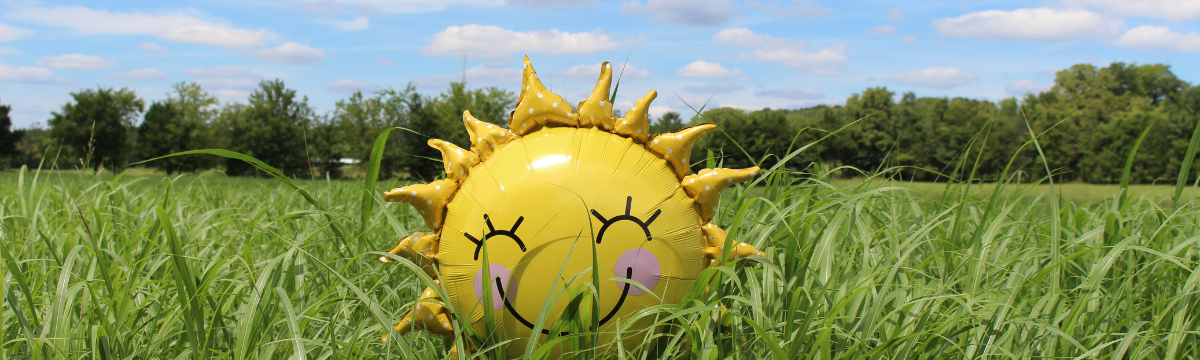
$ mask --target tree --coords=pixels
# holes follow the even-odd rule
[[[98,171],[102,164],[108,164],[112,169],[124,164],[128,153],[130,133],[134,123],[144,109],[144,102],[131,90],[124,88],[117,90],[101,87],[70,94],[74,100],[63,105],[61,111],[52,113],[53,118],[49,120],[49,136],[63,146],[63,150],[72,158],[78,158],[80,164]]]
[[[164,102],[152,104],[138,130],[138,155],[146,159],[163,156],[168,154],[211,147],[209,126],[216,112],[217,100],[206,92],[197,83],[178,83],[173,86],[174,91],[168,94],[168,98]],[[149,165],[163,170],[169,174],[176,172],[190,172],[212,167],[215,163],[212,157],[202,156],[191,156],[187,157],[174,157],[157,160]]]
[[[14,133],[11,129],[11,119],[8,115],[12,107],[5,105],[0,105],[0,159],[7,159],[16,156],[16,144],[18,143],[23,132],[18,132]]]
[[[650,133],[654,134],[658,134],[677,131],[686,127],[679,113],[672,111],[664,113],[662,117],[650,125]]]
[[[243,153],[256,158],[278,169],[288,176],[304,175],[310,171],[306,149],[306,136],[315,116],[313,108],[307,103],[307,97],[297,97],[295,90],[288,89],[282,80],[263,80],[259,84],[259,88],[249,95],[249,105],[235,104],[225,107],[219,118],[220,133],[222,134],[224,148]],[[226,164],[226,172],[231,175],[243,175],[262,174],[253,167],[241,161],[229,160]]]
[[[451,83],[450,88],[430,103],[433,115],[437,117],[439,125],[435,127],[417,130],[431,137],[446,140],[465,148],[470,145],[463,127],[462,119],[463,111],[469,110],[474,117],[483,121],[503,126],[507,123],[510,111],[515,107],[516,97],[514,93],[498,88],[490,87],[483,89],[467,90],[463,83]]]
[[[396,127],[410,128],[410,117],[408,102],[416,92],[415,86],[411,83],[403,90],[383,89],[375,92],[370,98],[360,92],[356,92],[346,99],[338,101],[331,119],[340,130],[341,140],[345,146],[344,155],[357,160],[361,165],[369,161],[375,140],[384,129]],[[425,143],[417,143],[416,135],[404,130],[398,130],[390,132],[380,163],[380,174],[387,176],[399,175],[405,168],[410,145],[425,147]]]

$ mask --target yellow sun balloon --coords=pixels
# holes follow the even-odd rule
[[[590,97],[574,107],[543,86],[526,56],[521,94],[506,128],[480,121],[464,111],[463,119],[471,141],[471,150],[435,138],[428,143],[442,152],[447,178],[440,181],[394,189],[383,194],[385,200],[413,204],[432,232],[409,235],[388,252],[411,260],[439,282],[463,318],[453,319],[434,289],[423,291],[421,300],[395,327],[401,335],[418,328],[445,337],[453,336],[455,324],[473,327],[478,334],[501,331],[515,341],[508,346],[510,358],[522,354],[527,340],[572,333],[563,316],[573,297],[593,282],[593,260],[598,266],[598,304],[586,306],[589,326],[593,307],[597,309],[601,344],[609,343],[617,320],[656,304],[677,304],[702,270],[716,262],[726,242],[725,232],[711,223],[723,188],[753,178],[761,169],[705,169],[691,175],[689,155],[696,140],[717,128],[715,124],[702,124],[671,133],[649,135],[648,109],[657,92],[647,93],[623,118],[614,118],[609,98],[613,67],[606,62],[601,65],[601,75]],[[730,259],[763,254],[745,243],[735,243]],[[492,312],[497,329],[485,329],[485,312]]]

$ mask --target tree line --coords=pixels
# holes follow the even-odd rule
[[[827,171],[852,167],[868,174],[885,170],[905,179],[935,181],[951,177],[996,180],[1006,168],[1040,178],[1051,172],[1059,182],[1117,183],[1137,138],[1147,131],[1130,169],[1133,183],[1174,183],[1200,113],[1200,88],[1178,79],[1167,65],[1114,63],[1104,68],[1082,63],[1058,72],[1051,90],[996,102],[969,98],[919,97],[910,92],[898,95],[884,87],[869,88],[848,98],[844,105],[749,111],[731,108],[707,109],[687,119],[672,111],[651,123],[651,133],[669,132],[699,122],[716,122],[722,130],[701,140],[693,150],[692,159],[712,158],[727,167],[771,166],[798,148],[825,138],[788,161],[786,168],[795,171]],[[337,102],[334,111],[319,115],[306,99],[279,80],[264,80],[245,101],[223,104],[196,83],[176,83],[166,99],[147,104],[129,89],[100,88],[80,90],[47,121],[49,128],[10,129],[9,106],[0,104],[0,160],[9,164],[65,168],[116,169],[129,163],[194,149],[222,148],[251,155],[294,177],[361,177],[377,136],[387,128],[403,127],[389,135],[380,167],[383,175],[428,180],[440,174],[438,151],[424,144],[429,137],[445,139],[466,148],[470,145],[460,119],[463,110],[470,110],[477,118],[503,126],[516,103],[515,93],[498,88],[468,89],[459,82],[437,96],[418,93],[413,86],[354,94]],[[264,175],[248,164],[204,154],[165,158],[145,164],[171,174],[219,169],[230,175]],[[842,170],[834,175],[857,176],[859,172]],[[1024,146],[1036,134],[1038,143]]]

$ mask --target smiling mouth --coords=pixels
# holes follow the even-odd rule
[[[507,310],[522,324],[531,330],[534,328],[534,324],[528,321],[516,311],[505,295],[503,285],[500,278],[495,278],[496,284],[500,296]],[[617,303],[599,322],[597,327],[602,326],[610,320],[622,306],[629,293],[631,284],[630,282],[625,282],[622,293]],[[626,273],[625,279],[632,281],[632,267],[628,267]],[[549,336],[550,332],[547,328],[540,331]],[[562,331],[559,336],[565,336],[570,334],[567,331]],[[591,329],[594,331],[597,329]]]

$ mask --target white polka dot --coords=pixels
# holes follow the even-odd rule
[[[689,179],[690,181],[690,183],[695,183],[695,179]]]
[[[606,105],[605,104],[605,102],[606,101],[603,100],[599,101],[599,105],[602,106]]]
[[[558,103],[552,103],[552,107],[555,108],[559,107],[558,106]]]
[[[543,98],[543,94],[541,93],[540,92],[537,96],[539,97],[537,98]]]
[[[747,246],[747,244],[743,242],[744,243],[741,243],[738,245],[744,247]]]
[[[668,149],[667,152],[668,154],[672,154],[673,152],[673,150],[672,149]]]
[[[473,157],[471,158],[469,158],[469,162],[473,162],[472,163],[476,161]]]
[[[611,64],[605,64],[606,66],[606,68],[611,69]]]
[[[631,112],[636,110],[636,107],[632,107],[634,108],[631,108],[630,112],[631,110]]]
[[[705,189],[706,191],[710,191],[711,190],[710,186],[707,186],[706,184]]]
[[[435,189],[440,190],[441,188],[441,186],[439,185],[435,185]]]
[[[655,144],[658,144],[659,142],[659,141],[657,138],[653,140],[654,145]]]
[[[416,191],[412,191],[411,194],[411,196],[416,196],[417,194],[417,192]]]
[[[435,316],[431,314],[426,317],[429,319],[433,319],[434,317]]]
[[[529,108],[528,112],[532,114],[534,111],[534,109],[533,108]]]
[[[462,155],[462,149],[456,149],[456,153],[459,155]]]
[[[572,118],[574,114],[573,113],[569,113],[567,114],[568,118]]]
[[[459,170],[460,175],[464,174],[464,171],[463,170]]]
[[[727,179],[726,178],[727,183],[731,183],[733,179],[731,178]]]
[[[755,172],[751,172],[751,176],[755,176],[757,174]]]
[[[687,163],[688,163],[688,158],[683,158],[682,162]]]
[[[627,125],[628,123],[627,121],[623,121],[622,123],[623,125]]]
[[[677,136],[677,140],[678,139],[682,140],[683,139],[683,135],[681,134]]]
[[[530,88],[527,84],[526,89],[526,90],[530,90],[528,89]]]
[[[449,324],[447,323],[443,323],[443,327],[449,329]]]
[[[590,116],[589,119],[590,120],[594,121],[595,120],[595,116]]]
[[[477,142],[482,142],[482,137],[477,137],[476,143]]]
[[[437,222],[433,222],[432,224],[434,227],[438,226],[438,223]]]
[[[490,125],[487,125],[488,130],[489,129],[492,128],[492,125],[488,124]]]
[[[427,200],[427,204],[432,204],[432,200]]]
[[[426,296],[430,296],[431,292],[427,290],[425,293]]]
[[[505,132],[503,131],[502,131],[498,134],[501,136],[505,136]]]
[[[638,134],[641,134],[642,130],[641,129],[637,129],[634,131]]]

